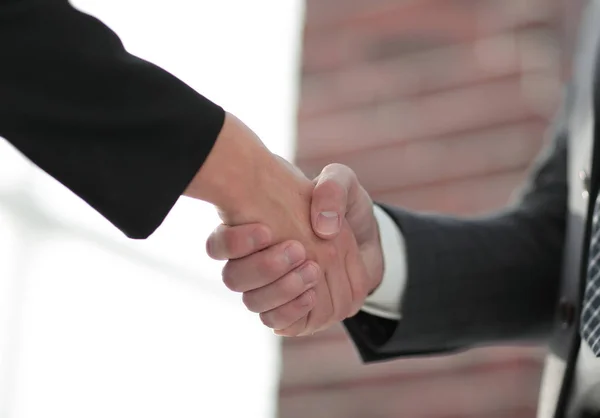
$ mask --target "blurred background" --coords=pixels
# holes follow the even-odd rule
[[[352,167],[375,200],[420,210],[466,215],[480,214],[504,206],[527,174],[527,170],[546,139],[543,134],[553,116],[570,63],[582,2],[570,0],[355,0],[307,0],[303,42],[302,74],[299,113],[297,164],[312,176],[329,162],[340,162]],[[282,418],[297,418],[315,416],[339,417],[482,418],[534,418],[544,349],[504,347],[473,350],[459,355],[395,361],[367,367],[362,366],[341,327],[310,339],[291,339],[283,341],[283,364],[279,411]]]
[[[74,417],[172,417],[391,418],[525,418],[534,416],[544,348],[528,347],[493,347],[450,356],[400,360],[364,367],[340,326],[310,338],[278,340],[220,284],[220,265],[204,255],[204,239],[219,221],[211,206],[182,198],[160,229],[147,241],[129,241],[67,190],[31,165],[4,141],[0,141],[0,418]],[[77,0],[73,4],[101,19],[118,33],[130,51],[165,68],[248,123],[274,152],[294,161],[311,177],[332,161],[352,166],[375,200],[422,210],[468,215],[490,211],[506,204],[544,142],[543,134],[561,96],[561,85],[567,76],[582,0],[223,0],[215,1]]]

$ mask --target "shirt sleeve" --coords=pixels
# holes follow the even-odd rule
[[[146,238],[159,226],[208,156],[224,123],[224,110],[164,70],[127,52],[116,34],[98,20],[75,9],[65,0],[8,0],[0,3],[0,134],[35,164],[75,193],[131,238]]]
[[[404,237],[396,224],[386,212],[378,206],[374,205],[374,212],[379,228],[384,260],[384,274],[380,285],[366,300],[362,310],[367,313],[384,318],[397,320],[401,318],[401,302],[406,285],[407,275],[407,266]]]

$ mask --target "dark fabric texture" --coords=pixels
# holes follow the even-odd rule
[[[551,140],[532,172],[516,203],[505,210],[485,217],[467,219],[433,214],[421,214],[382,205],[396,222],[406,239],[408,271],[407,285],[402,302],[400,321],[388,321],[362,312],[344,322],[364,361],[376,361],[404,356],[448,353],[479,346],[530,342],[545,343],[547,354],[541,381],[538,418],[554,418],[598,416],[600,368],[597,357],[587,355],[587,345],[581,340],[579,332],[588,263],[594,204],[600,184],[600,132],[598,125],[600,106],[599,81],[600,27],[600,2],[590,1],[583,11],[579,39],[575,48],[570,85],[561,110],[550,133]]]
[[[506,341],[533,340],[547,335],[551,331],[560,280],[561,263],[565,231],[565,219],[567,191],[566,176],[566,134],[563,117],[559,117],[553,135],[553,144],[539,161],[517,203],[509,209],[490,216],[476,219],[465,219],[432,214],[419,214],[397,208],[381,205],[397,223],[406,241],[408,269],[408,279],[402,306],[402,318],[399,322],[382,319],[363,313],[344,322],[365,361],[380,360],[397,356],[450,352],[476,346]]]
[[[588,262],[587,277],[585,287],[580,326],[581,337],[588,345],[596,357],[600,357],[600,221],[600,199],[597,198],[595,203],[588,256],[589,260]]]
[[[76,10],[65,0],[2,0],[0,4],[0,134],[37,165],[78,195],[131,238],[146,238],[158,227],[201,166],[212,148],[224,121],[224,111],[167,72],[127,52],[116,34],[98,20]]]

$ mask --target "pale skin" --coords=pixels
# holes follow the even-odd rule
[[[277,239],[269,225],[262,223],[253,223],[235,226],[220,225],[207,240],[207,254],[216,259],[228,261],[223,271],[223,281],[232,290],[243,293],[243,301],[249,310],[260,314],[263,323],[274,330],[276,334],[287,336],[307,335],[326,328],[354,314],[359,310],[368,294],[380,284],[384,269],[382,251],[377,223],[373,214],[373,203],[351,169],[342,165],[336,164],[326,167],[315,181],[312,195],[310,219],[314,233],[322,239],[321,243],[338,243],[351,246],[346,257],[345,268],[334,275],[325,274],[325,279],[309,290],[295,284],[300,282],[299,276],[305,268],[319,268],[310,256],[291,261],[286,255],[286,248],[302,248],[302,241]],[[308,296],[315,301],[311,305],[301,306],[294,302]],[[352,292],[353,286],[359,288],[360,292]],[[269,237],[259,241],[258,237]],[[358,249],[358,260],[355,253]]]
[[[252,259],[251,263],[229,262],[224,268],[223,279],[227,287],[243,294],[243,300],[250,310],[260,314],[261,320],[278,334],[286,336],[309,335],[355,314],[361,307],[365,297],[375,285],[364,259],[364,249],[359,247],[348,221],[342,216],[328,217],[329,231],[335,231],[324,240],[316,236],[311,227],[311,199],[315,185],[291,165],[270,152],[253,132],[233,115],[227,113],[224,125],[211,153],[185,192],[186,196],[203,200],[215,205],[223,222],[207,242],[207,251],[214,258],[240,258],[231,256],[252,249],[263,255]],[[278,271],[286,270],[285,277],[275,281],[270,278],[274,269]]]

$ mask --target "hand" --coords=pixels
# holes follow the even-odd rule
[[[303,335],[324,328],[345,318],[331,314],[327,317],[323,312],[348,311],[352,314],[356,313],[363,304],[367,294],[380,284],[383,272],[383,260],[377,223],[373,215],[372,202],[367,193],[359,183],[353,171],[342,165],[335,164],[326,167],[315,181],[316,185],[312,193],[311,220],[315,234],[324,239],[321,243],[351,240],[357,243],[360,261],[352,260],[347,264],[346,276],[333,276],[324,283],[328,286],[306,289],[292,285],[307,266],[320,267],[300,256],[292,261],[286,255],[286,249],[295,248],[303,255],[301,243],[294,241],[280,242],[273,238],[271,229],[267,225],[256,223],[232,227],[220,225],[207,241],[207,250],[210,256],[216,259],[230,259],[223,270],[223,279],[230,289],[244,293],[243,301],[251,311],[261,313],[261,320],[281,335]],[[311,323],[308,317],[314,314],[321,320],[316,329],[309,328],[297,333],[298,329],[283,329],[286,322]],[[352,287],[362,290],[354,293],[343,292],[345,282],[355,283]],[[312,310],[301,302],[306,298],[312,298],[314,294],[317,299]],[[320,292],[325,293],[328,297],[321,296]]]
[[[338,236],[339,228],[335,228],[335,223],[327,221],[338,217],[347,221],[354,235],[369,278],[373,280],[369,285],[370,292],[380,285],[383,274],[383,258],[378,225],[373,212],[373,203],[369,195],[359,182],[357,177],[353,170],[346,166],[339,164],[332,164],[325,167],[320,174],[314,181],[315,187],[312,194],[311,213],[311,220],[315,234],[324,239],[332,239]]]
[[[261,280],[262,265],[251,266],[259,280],[251,281],[244,279],[252,270],[238,270],[235,263],[225,267],[225,282],[231,289],[243,292],[246,304],[261,313],[262,321],[283,335],[302,335],[314,332],[332,321],[339,321],[354,313],[360,305],[335,303],[334,295],[353,300],[361,300],[367,292],[364,267],[356,243],[348,226],[340,223],[340,239],[324,241],[315,236],[310,225],[310,200],[314,185],[298,170],[284,160],[270,153],[255,134],[233,115],[227,114],[224,125],[208,158],[186,191],[186,195],[211,202],[216,205],[224,224],[231,226],[258,222],[268,227],[267,233],[257,236],[257,243],[295,240],[294,245],[280,246],[281,258],[274,261],[298,267],[303,265],[285,280],[271,286]],[[280,296],[295,293],[299,297],[284,304]],[[217,254],[215,245],[208,245],[210,254]],[[302,316],[294,315],[301,310]],[[264,293],[272,295],[265,298]]]

